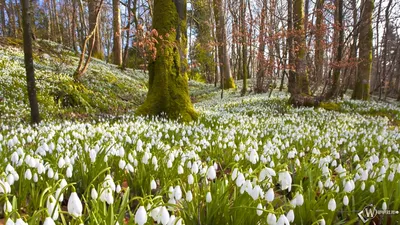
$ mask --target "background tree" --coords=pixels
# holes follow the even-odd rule
[[[120,1],[118,0],[113,0],[113,50],[113,63],[119,66],[123,65],[122,64],[122,47],[121,30],[121,26],[120,7]]]
[[[101,7],[100,0],[89,0],[88,2],[89,18],[89,30],[94,30],[94,35],[90,38],[93,39],[94,44],[88,49],[92,52],[92,56],[99,59],[104,59],[104,50],[103,50],[101,38],[100,33],[100,29],[99,18],[97,15],[98,12],[101,13]],[[92,42],[91,40],[90,43]]]
[[[359,56],[360,62],[358,66],[358,70],[355,87],[353,93],[352,98],[357,99],[368,100],[370,96],[370,84],[372,57],[372,41],[373,43],[372,18],[374,4],[373,0],[365,0],[360,22],[359,33]]]
[[[24,53],[24,59],[26,71],[28,97],[30,105],[31,113],[31,123],[39,123],[40,119],[39,108],[36,94],[35,79],[32,48],[31,20],[31,12],[28,10],[30,9],[29,0],[21,0],[22,10],[23,33]]]

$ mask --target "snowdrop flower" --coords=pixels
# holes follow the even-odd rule
[[[211,180],[214,180],[216,177],[216,171],[214,167],[215,166],[210,166],[207,171],[207,178]]]
[[[184,170],[182,166],[180,164],[178,167],[178,174],[183,174],[184,172]]]
[[[115,189],[116,193],[120,193],[122,189],[120,185],[118,184],[116,187],[116,191]]]
[[[323,217],[319,222],[320,225],[325,225],[326,223]]]
[[[174,190],[174,196],[175,200],[179,201],[182,197],[182,192],[180,187],[179,185],[175,187]]]
[[[374,193],[375,191],[375,186],[372,184],[370,187],[369,191],[371,192],[369,193]]]
[[[190,185],[194,183],[194,178],[192,174],[189,174],[188,177],[188,184]]]
[[[186,192],[186,200],[187,202],[191,202],[193,198],[192,192],[189,190],[190,191]]]
[[[382,210],[385,210],[383,211],[387,210],[387,203],[384,201],[382,205]]]
[[[362,182],[361,186],[361,190],[364,191],[365,189],[365,182]]]
[[[112,177],[109,175],[107,175],[104,180],[103,184],[101,185],[105,188],[109,188],[113,191],[115,191],[116,186],[114,182]]]
[[[109,204],[113,204],[114,201],[113,192],[111,188],[106,188],[104,189],[103,189],[100,196],[100,200],[103,202],[107,202]]]
[[[20,218],[18,218],[15,223],[15,225],[29,225],[25,222]]]
[[[286,216],[289,222],[294,222],[295,215],[294,214],[293,210],[290,210],[287,214]]]
[[[74,216],[74,217],[78,217],[82,216],[82,212],[83,208],[82,204],[76,192],[72,192],[69,198],[67,208],[68,209],[68,213]]]
[[[11,220],[13,219],[9,218],[8,219],[5,225],[15,225],[15,223]]]
[[[5,213],[9,213],[12,212],[13,208],[12,210],[12,205],[10,201],[9,202],[8,198],[6,198],[6,201],[3,207]]]
[[[276,175],[275,171],[271,168],[265,167],[267,168],[262,169],[260,172],[259,176],[259,180],[261,181],[265,180],[266,176],[267,177],[270,179],[273,177],[271,176],[276,176]]]
[[[206,197],[206,202],[209,203],[212,201],[212,197],[210,192],[207,192]]]
[[[98,196],[98,193],[95,188],[92,188],[91,191],[91,197],[93,200],[97,200]]]
[[[56,200],[51,194],[47,200],[46,206],[48,214],[52,217],[53,220],[57,220],[59,216],[59,205],[58,205]]]
[[[344,192],[347,192],[348,193],[353,191],[355,187],[354,181],[352,180],[350,180],[345,183]]]
[[[332,211],[335,211],[336,209],[336,203],[335,199],[332,198],[332,200],[331,198],[328,204],[328,209]]]
[[[234,180],[237,178],[238,173],[238,169],[236,168],[234,168],[234,169],[231,176],[233,177],[231,177],[233,181]]]
[[[139,225],[144,225],[147,221],[147,213],[144,207],[142,206],[140,206],[135,215],[135,222]]]
[[[157,185],[154,179],[152,181],[151,179],[150,186],[151,190],[155,190],[157,187]]]
[[[290,222],[289,221],[283,213],[279,218],[277,222],[277,225],[290,225]]]
[[[164,225],[166,225],[168,222],[170,218],[169,212],[168,211],[166,207],[161,207],[160,214],[160,222]]]
[[[266,192],[265,197],[265,198],[268,202],[272,202],[274,199],[274,192],[273,188],[271,188]]]
[[[72,174],[73,170],[72,172],[73,169],[71,165],[69,166],[68,167],[66,171],[66,175],[68,178],[72,177]]]
[[[343,199],[343,203],[346,207],[349,203],[349,200],[346,194]]]
[[[245,180],[244,175],[240,172],[239,172],[237,177],[236,182],[237,187],[241,187],[245,182]]]
[[[30,169],[28,169],[25,171],[25,175],[24,176],[26,180],[31,180],[32,178],[32,173]]]
[[[60,169],[64,167],[65,163],[65,160],[61,157],[58,162],[58,166]]]
[[[263,207],[261,203],[260,202],[257,206],[257,215],[260,216],[263,214]]]
[[[283,171],[285,172],[279,172],[279,182],[281,186],[281,189],[284,190],[288,189],[289,193],[291,190],[292,179],[291,176],[288,171]]]
[[[56,225],[54,221],[51,217],[47,217],[44,222],[43,225]]]
[[[54,172],[52,168],[49,168],[47,172],[47,174],[48,178],[52,179],[54,176]]]
[[[277,223],[277,219],[275,215],[276,214],[269,213],[267,216],[267,221],[268,225],[276,225]]]

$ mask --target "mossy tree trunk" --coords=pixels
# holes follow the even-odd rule
[[[304,0],[294,0],[293,3],[294,40],[292,47],[290,47],[290,51],[294,51],[295,64],[295,71],[292,71],[292,74],[289,79],[289,88],[291,95],[289,101],[292,105],[297,106],[318,106],[320,102],[320,98],[311,96],[309,86],[309,82],[307,69],[306,56],[306,41],[304,31]],[[293,49],[296,48],[295,52]]]
[[[224,7],[224,0],[214,0],[214,12],[216,27],[216,36],[218,43],[218,54],[220,71],[221,77],[220,75],[221,81],[221,85],[225,89],[235,88],[235,84],[232,75],[231,70],[229,53],[227,47],[226,29],[226,25]]]
[[[119,66],[123,65],[122,64],[122,48],[121,29],[121,23],[120,8],[120,4],[119,0],[113,0],[113,50],[113,63]]]
[[[137,114],[142,115],[166,115],[171,119],[179,119],[183,121],[190,121],[197,118],[197,114],[193,107],[189,96],[188,85],[188,79],[186,73],[187,68],[186,53],[187,44],[186,25],[186,0],[158,0],[154,2],[153,27],[158,33],[158,42],[156,45],[157,53],[155,59],[152,59],[149,64],[149,90],[145,102],[137,109]],[[161,35],[163,38],[161,41]]]
[[[365,0],[363,10],[361,17],[361,22],[359,28],[359,60],[361,61],[358,66],[357,76],[355,86],[352,97],[353,99],[364,100],[369,100],[370,85],[370,81],[372,62],[372,47],[373,43],[372,17],[374,5],[374,0]]]

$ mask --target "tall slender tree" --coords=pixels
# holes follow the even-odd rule
[[[122,65],[122,46],[121,29],[121,25],[120,6],[120,1],[118,0],[113,0],[113,50],[113,63],[120,66]]]
[[[372,62],[372,51],[373,41],[372,18],[374,4],[374,0],[365,0],[362,12],[359,29],[359,58],[361,62],[359,63],[358,68],[356,82],[354,90],[352,96],[353,99],[368,100],[370,96],[370,82]]]
[[[245,0],[240,0],[240,8],[241,16],[240,14],[241,20],[241,30],[240,28],[241,34],[242,54],[243,54],[242,58],[243,62],[242,64],[243,76],[243,85],[241,93],[242,96],[246,94],[247,90],[248,66],[247,68],[247,64],[248,57],[247,46],[247,38],[246,19],[246,4]]]
[[[89,29],[90,31],[95,30],[94,35],[90,38],[94,40],[94,44],[89,48],[92,52],[92,56],[99,59],[104,59],[104,51],[102,45],[100,34],[99,16],[96,15],[100,12],[101,12],[101,8],[102,4],[100,4],[101,0],[89,0],[88,2],[89,16]],[[90,44],[93,41],[89,41]]]
[[[155,58],[152,58],[149,64],[149,89],[145,103],[138,108],[137,113],[143,115],[162,115],[166,114],[170,119],[180,119],[183,121],[190,121],[197,118],[197,114],[193,107],[189,96],[188,87],[188,79],[186,74],[187,68],[186,54],[187,50],[186,17],[186,0],[158,0],[154,2],[153,21],[153,33],[157,40],[156,46],[157,52]]]
[[[225,19],[224,0],[214,0],[214,13],[216,25],[216,36],[218,43],[218,48],[219,64],[221,77],[221,88],[228,89],[236,87],[231,72],[230,59],[228,49],[226,34],[226,23]]]
[[[24,53],[24,59],[26,71],[28,97],[30,105],[31,113],[31,123],[39,123],[40,119],[39,108],[36,94],[35,79],[33,60],[32,46],[31,23],[31,13],[29,5],[29,0],[21,0],[22,10],[23,33]]]

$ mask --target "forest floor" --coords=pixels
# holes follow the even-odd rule
[[[143,206],[148,224],[159,222],[173,224],[183,220],[185,224],[282,224],[286,220],[295,224],[357,224],[359,220],[357,213],[370,204],[379,209],[400,210],[400,105],[395,103],[353,101],[347,98],[315,108],[294,108],[287,104],[288,93],[274,91],[267,94],[240,96],[240,90],[225,91],[223,100],[217,88],[196,82],[190,82],[190,91],[195,108],[200,114],[199,120],[189,123],[180,123],[162,118],[147,119],[133,116],[134,109],[145,99],[147,77],[145,73],[129,70],[125,71],[94,59],[81,84],[75,84],[71,78],[77,59],[72,53],[51,43],[43,42],[36,47],[38,53],[41,45],[49,45],[56,53],[42,52],[35,55],[36,74],[38,81],[40,104],[45,121],[36,127],[28,125],[29,108],[26,99],[23,61],[21,48],[10,44],[0,47],[0,94],[4,99],[0,104],[0,158],[6,159],[0,162],[0,208],[7,199],[12,202],[13,212],[18,211],[29,224],[39,224],[47,216],[49,199],[60,197],[60,213],[54,218],[58,224],[78,224],[80,219],[68,215],[67,206],[71,192],[77,192],[84,205],[82,213],[85,224],[94,224],[98,221],[107,221],[106,224],[134,224],[139,206]],[[400,220],[400,214],[394,214],[375,218],[376,224],[397,224]],[[14,214],[10,217],[14,220],[18,217]]]

